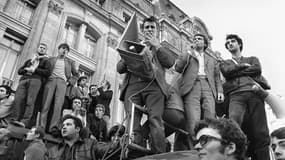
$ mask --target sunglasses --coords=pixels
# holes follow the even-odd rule
[[[222,142],[222,143],[226,144],[228,143],[227,141],[220,138],[214,137],[215,136],[206,135],[202,135],[198,140],[194,140],[194,145],[198,144],[199,142],[202,147],[203,147],[211,141],[215,140],[218,141]]]

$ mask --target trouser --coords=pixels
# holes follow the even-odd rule
[[[15,97],[15,102],[16,116],[16,120],[20,121],[24,123],[26,127],[32,127],[30,123],[30,121],[32,117],[34,112],[36,99],[40,90],[42,83],[40,79],[34,78],[30,78],[32,79],[28,79],[20,80],[19,84],[16,90]]]
[[[249,91],[241,92],[229,95],[229,117],[237,122],[241,127],[244,132],[247,136],[249,141],[248,153],[252,160],[269,160],[270,158],[269,150],[270,140],[269,132],[267,124],[264,101],[257,95]]]
[[[164,110],[165,102],[165,97],[161,90],[156,81],[152,81],[150,85],[146,88],[143,87],[147,86],[147,82],[138,83],[129,85],[126,91],[125,100],[124,99],[125,105],[125,109],[127,113],[131,113],[131,102],[128,100],[131,95],[132,102],[141,106],[146,106],[148,117],[150,136],[151,146],[151,150],[155,153],[161,153],[165,152],[166,147],[165,140],[164,127],[163,123],[162,116]],[[144,141],[143,137],[141,130],[141,124],[142,112],[137,109],[135,109],[133,129],[134,135],[134,143],[144,146]],[[144,90],[138,93],[142,87]]]
[[[63,106],[65,96],[66,88],[66,83],[63,79],[59,78],[52,78],[54,79],[49,79],[46,84],[44,89],[43,100],[43,107],[41,113],[41,124],[46,130],[47,126],[47,122],[49,111],[52,110],[51,116],[51,120],[49,121],[50,125],[49,130],[49,132],[52,127],[56,127],[61,117],[62,106]],[[54,102],[53,107],[50,106],[52,106],[51,102]]]
[[[200,120],[206,118],[214,118],[215,116],[215,99],[211,89],[208,82],[206,78],[202,78],[204,79],[197,79],[194,84],[190,92],[186,95],[183,98],[185,109],[186,121],[187,127],[186,125],[186,129],[193,137],[194,135],[194,128],[196,123]]]

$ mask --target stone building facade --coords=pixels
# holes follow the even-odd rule
[[[49,56],[56,56],[57,52],[57,46],[61,43],[66,42],[71,46],[71,50],[67,57],[77,62],[79,68],[80,74],[88,76],[90,84],[98,83],[101,79],[108,79],[112,84],[111,89],[115,92],[111,104],[111,112],[112,122],[121,122],[124,114],[122,103],[118,101],[119,89],[122,78],[116,71],[116,64],[120,57],[116,50],[119,39],[125,28],[133,13],[136,12],[138,21],[139,28],[144,18],[153,14],[159,20],[160,26],[160,39],[163,45],[167,46],[175,55],[185,52],[191,47],[192,38],[195,33],[202,33],[208,36],[209,40],[213,39],[201,19],[187,15],[169,0],[0,0],[0,78],[2,83],[11,85],[14,90],[17,86],[19,78],[17,74],[18,68],[29,58],[31,58],[36,51],[37,47],[40,42],[47,44],[48,48],[47,52]],[[210,48],[208,51],[212,52]]]

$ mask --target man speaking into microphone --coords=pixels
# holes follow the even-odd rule
[[[151,140],[151,149],[153,153],[161,153],[165,152],[166,147],[165,142],[164,128],[162,118],[163,110],[164,112],[165,101],[168,94],[167,91],[167,87],[165,77],[165,68],[169,68],[172,67],[175,61],[175,57],[168,50],[161,46],[158,37],[158,25],[154,17],[150,17],[144,19],[142,27],[142,32],[144,36],[142,43],[146,45],[141,55],[146,54],[146,59],[150,64],[150,66],[152,74],[152,78],[145,78],[146,76],[139,73],[132,72],[131,65],[122,59],[118,62],[117,67],[118,73],[122,74],[126,73],[126,74],[121,90],[120,100],[124,102],[124,106],[127,113],[131,113],[131,107],[132,103],[141,106],[145,106],[148,114],[149,127]],[[139,144],[137,145],[145,146],[145,142],[143,137],[141,133],[141,128],[140,121],[143,113],[135,109],[133,129],[134,137],[134,143]],[[134,50],[134,47],[131,46],[127,49]]]

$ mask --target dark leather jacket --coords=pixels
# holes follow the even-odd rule
[[[226,82],[224,85],[224,90],[226,94],[235,92],[246,91],[250,91],[252,90],[252,86],[254,83],[254,78],[260,76],[262,71],[261,69],[261,65],[257,57],[241,57],[240,62],[237,64],[232,60],[231,59],[223,61],[221,64],[221,71],[226,80]],[[243,65],[243,63],[247,63],[252,65],[248,67]]]
[[[119,146],[118,144],[114,144],[110,147],[111,144],[104,143],[91,139],[78,139],[71,147],[71,152],[68,152],[64,153],[65,148],[69,146],[63,142],[53,147],[49,150],[49,160],[65,160],[66,157],[71,156],[71,160],[96,160],[103,157],[104,154],[107,150],[109,154],[110,153]],[[66,153],[70,153],[67,156]],[[110,148],[110,149],[107,148],[111,147]]]

